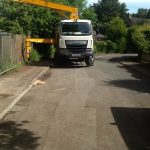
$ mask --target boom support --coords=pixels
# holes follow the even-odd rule
[[[77,20],[79,18],[78,15],[78,9],[76,7],[72,7],[65,5],[55,3],[49,2],[46,0],[13,0],[13,1],[27,4],[31,4],[35,5],[49,8],[53,9],[58,10],[69,12],[71,13],[69,18],[73,20]]]

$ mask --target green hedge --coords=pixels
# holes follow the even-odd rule
[[[30,58],[28,59],[32,62],[39,62],[40,61],[42,56],[40,55],[36,49],[32,49],[30,53]]]
[[[111,40],[108,40],[104,41],[99,41],[95,42],[94,47],[95,53],[113,53],[117,52],[117,44],[111,41]]]
[[[132,35],[131,35],[132,37],[131,38],[136,47],[139,53],[140,52],[148,52],[149,54],[150,50],[150,24],[145,24],[143,25],[134,27],[135,29],[134,28]]]
[[[105,53],[106,51],[106,47],[107,45],[105,41],[96,41],[94,44],[94,52],[97,53]]]

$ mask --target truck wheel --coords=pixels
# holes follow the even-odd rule
[[[89,56],[85,58],[85,62],[87,66],[93,66],[94,64],[94,59],[95,59],[94,55],[90,56]]]

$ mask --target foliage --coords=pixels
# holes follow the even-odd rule
[[[98,23],[97,16],[97,15],[92,7],[90,7],[85,9],[84,9],[81,15],[81,19],[88,19],[92,21],[93,27],[96,27],[97,21]]]
[[[51,9],[49,9],[42,7],[30,5],[14,2],[13,2],[10,0],[1,0],[0,3],[0,30],[8,32],[16,33],[27,34],[29,30],[32,34],[30,35],[33,37],[38,37],[47,38],[54,37],[56,32],[57,32],[57,25],[59,24],[60,20],[60,18],[57,12]],[[85,8],[86,2],[87,1],[83,0],[77,1],[78,0],[73,1],[69,0],[51,0],[51,2],[57,2],[60,4],[66,4],[70,6],[79,6],[79,10],[83,10]]]
[[[103,23],[111,21],[114,17],[122,17],[120,18],[125,19],[125,17],[127,14],[126,4],[125,3],[121,3],[117,0],[100,0],[102,1],[98,1],[98,3],[95,3],[94,6],[93,6],[98,17],[99,22]]]
[[[31,62],[39,62],[42,56],[38,53],[36,49],[32,49],[30,53],[30,58],[29,58]]]
[[[137,12],[138,13],[135,13],[131,15],[130,16],[129,26],[141,25],[146,24],[150,24],[150,9],[139,8]]]
[[[50,58],[54,58],[54,55],[56,51],[56,49],[54,45],[51,45],[50,48],[49,52],[49,56]]]
[[[130,52],[137,53],[137,49],[135,44],[132,39],[132,36],[135,31],[136,27],[137,26],[131,26],[133,27],[129,27],[127,33],[127,39],[126,48],[126,52]]]
[[[112,53],[117,52],[117,44],[111,41],[112,40],[107,40],[105,41],[99,41],[95,42],[94,47],[95,54],[96,53]]]
[[[0,3],[0,18],[1,16],[0,23],[0,29],[3,31],[15,33],[27,34],[28,30],[32,32],[32,35],[36,35],[42,37],[48,37],[53,36],[54,32],[55,32],[56,24],[58,24],[59,19],[58,18],[51,10],[44,8],[33,6],[17,3],[10,0],[1,0]]]
[[[0,30],[6,32],[10,32],[16,34],[22,34],[26,35],[30,32],[31,33],[31,37],[50,38],[56,37],[55,36],[58,31],[58,25],[60,21],[61,17],[59,15],[58,11],[42,7],[20,3],[14,2],[11,0],[0,0]],[[66,5],[78,7],[80,12],[84,9],[85,9],[86,4],[86,0],[79,0],[81,1],[76,0],[72,1],[73,0],[50,0],[50,2],[57,2],[60,4],[66,4]],[[41,43],[40,46],[38,44],[38,52],[43,55],[42,57],[48,59],[49,55],[49,45],[44,44],[44,47]],[[35,50],[32,50],[30,60],[33,61],[39,61],[41,57]],[[51,48],[53,49],[52,52],[55,48]]]
[[[150,26],[149,24],[145,24],[145,25],[135,27],[135,29],[133,33],[132,34],[132,40],[135,45],[136,46],[138,51],[149,52],[150,52]]]
[[[125,50],[126,44],[126,39],[127,29],[125,24],[127,23],[128,19],[127,10],[128,12],[128,10],[125,3],[121,3],[117,0],[101,0],[94,4],[94,9],[97,16],[96,28],[97,33],[101,33],[105,35],[107,37],[108,41],[106,42],[107,46],[107,51],[109,50],[115,52],[122,52]]]
[[[115,18],[111,21],[110,22],[107,29],[107,35],[108,39],[117,44],[118,53],[119,52],[123,52],[125,49],[126,41],[127,29],[125,24],[122,19],[121,19],[118,17]]]
[[[108,23],[102,24],[104,25],[103,27],[103,31],[105,31],[105,36],[106,34],[107,40],[105,41],[101,41],[97,43],[96,44],[96,49],[99,53],[99,51],[108,53],[117,52],[122,53],[124,52],[126,47],[126,43],[127,29],[125,24],[123,20],[118,17],[115,18],[114,18]]]
[[[100,52],[124,52],[125,47],[133,50],[137,49],[139,51],[150,51],[150,29],[149,25],[144,25],[140,26],[132,27],[128,29],[128,35],[127,30],[125,23],[127,23],[127,12],[128,10],[125,3],[120,3],[119,0],[100,0],[92,6],[86,8],[86,0],[73,0],[75,1],[69,0],[49,0],[52,2],[56,2],[60,4],[63,4],[71,6],[78,7],[80,14],[81,18],[88,19],[92,20],[95,30],[99,33],[100,32],[105,35],[106,35],[107,39],[106,41],[100,41],[95,43],[95,51]],[[54,37],[57,31],[57,26],[61,18],[56,11],[49,9],[41,7],[36,6],[17,3],[10,0],[0,0],[0,30],[8,32],[26,34],[30,31],[32,37],[36,37],[49,38]],[[140,8],[137,13],[132,15],[135,17],[141,18],[145,21],[149,22],[150,16],[150,9],[146,9]],[[31,57],[35,57],[38,62],[41,56],[33,50],[31,56]],[[50,51],[52,55],[55,49],[52,45]]]
[[[105,41],[96,41],[94,44],[94,52],[97,53],[105,53],[106,51],[106,49],[107,45]]]
[[[109,53],[113,53],[117,52],[117,44],[111,41],[112,40],[107,40],[106,42],[107,48],[106,46],[107,50],[106,52]]]
[[[32,36],[36,36],[46,38],[44,37],[49,38],[54,37],[57,31],[57,26],[59,23],[60,19],[53,11],[43,8],[39,7],[41,8],[35,7],[33,11],[34,12],[34,16],[32,20]]]
[[[139,8],[136,14],[131,15],[134,17],[135,17],[143,19],[150,19],[150,9],[140,8]]]
[[[107,34],[108,38],[112,40],[112,41],[118,39],[123,36],[126,36],[127,30],[126,26],[123,21],[123,20],[118,17],[115,18],[111,21],[110,22],[107,30]]]
[[[147,19],[150,19],[150,10],[149,8],[147,15]]]
[[[86,7],[87,1],[85,0],[50,0],[50,2],[55,2],[60,4],[64,4],[70,6],[77,7],[79,11],[79,13],[83,13],[82,12]]]

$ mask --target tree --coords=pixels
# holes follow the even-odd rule
[[[127,30],[126,26],[123,20],[118,17],[115,18],[111,20],[113,21],[110,21],[109,26],[108,24],[107,35],[108,39],[115,43],[116,43],[118,48],[117,48],[119,52],[123,52],[125,48],[126,44],[126,40]]]
[[[93,8],[94,7],[90,7],[85,9],[84,9],[82,14],[81,15],[82,20],[83,19],[87,19],[91,20],[94,28],[96,28],[98,20],[97,21],[97,16]]]
[[[79,11],[79,14],[83,13],[82,12],[86,7],[87,1],[85,0],[50,0],[51,2],[55,2],[60,4],[64,4],[70,6],[77,7]]]
[[[134,44],[135,44],[137,48],[139,53],[141,52],[145,52],[150,53],[150,26],[149,24],[145,24],[141,26],[136,26],[133,33],[132,34],[132,40]]]
[[[128,13],[127,13],[129,9],[127,9],[127,7],[125,3],[123,3],[119,6],[121,6],[120,13],[120,18],[121,18],[126,22],[124,23],[128,24],[129,18],[129,17]]]
[[[147,13],[147,17],[145,18],[150,19],[150,8]]]
[[[137,12],[137,14],[135,14],[135,17],[139,18],[146,19],[148,14],[148,9],[140,8],[139,8]]]
[[[60,20],[60,16],[58,15],[57,11],[50,9],[37,6],[30,5],[14,2],[13,2],[10,0],[0,0],[0,30],[8,32],[27,34],[29,30],[30,31],[32,32],[32,35],[34,35],[38,37],[45,37],[50,38],[48,37],[53,37],[57,29],[56,27],[58,24]],[[51,0],[51,2],[56,2],[60,4],[65,4],[71,6],[79,6],[79,9],[84,9],[86,2],[86,0],[79,0],[81,1],[75,0],[74,1],[68,0]]]
[[[16,33],[23,33],[23,29],[19,23],[19,22],[18,18],[19,19],[21,14],[19,13],[19,9],[17,9],[18,7],[8,0],[4,1],[5,0],[1,0],[0,3],[0,15],[1,19],[0,28],[3,32],[4,31]],[[24,19],[24,15],[22,14],[23,19]]]
[[[127,11],[125,3],[121,4],[118,0],[101,0],[101,1],[99,0],[98,3],[95,3],[94,6],[95,11],[98,17],[99,22],[105,23],[103,22],[108,22],[114,18],[115,17],[122,17],[120,18],[124,19],[127,13]]]

